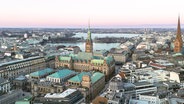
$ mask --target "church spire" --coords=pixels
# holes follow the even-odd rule
[[[180,36],[181,38],[181,33],[180,20],[180,16],[178,16],[178,20],[177,31],[177,36]]]
[[[177,27],[176,38],[174,42],[175,47],[174,48],[174,52],[181,52],[183,47],[183,43],[181,33],[180,20],[180,16],[178,16],[178,22]]]
[[[90,18],[88,21],[88,34],[87,32],[88,36],[87,39],[91,40],[91,36],[90,27]]]
[[[86,47],[85,52],[93,53],[93,42],[91,38],[90,25],[90,20],[88,20],[88,29],[86,42],[85,49]]]
[[[90,19],[88,19],[88,31],[90,31]]]

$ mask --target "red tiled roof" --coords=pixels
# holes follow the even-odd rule
[[[155,68],[157,68],[161,69],[166,68],[166,67],[157,63],[150,63],[149,65]]]
[[[124,72],[119,72],[119,76],[120,75],[122,79],[125,79],[126,76]]]

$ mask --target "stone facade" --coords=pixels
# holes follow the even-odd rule
[[[43,96],[48,93],[59,93],[63,91],[64,87],[61,85],[57,85],[53,83],[49,82],[32,82],[31,85],[31,92],[33,95],[34,96]]]
[[[68,80],[68,85],[71,87],[76,87],[78,88],[79,86],[79,89],[83,94],[86,99],[86,101],[90,101],[96,97],[103,89],[105,85],[105,77],[103,73],[97,72],[84,72],[80,73],[79,75],[77,75],[74,77]]]
[[[46,67],[46,65],[44,57],[36,56],[38,57],[33,57],[21,60],[18,60],[5,63],[0,64],[0,78],[10,79],[8,80],[12,81],[15,78],[21,75],[25,75],[38,70],[42,69]]]
[[[75,56],[77,57],[68,56],[66,60],[66,58],[65,55],[63,59],[63,56],[56,57],[55,66],[56,68],[63,67],[67,68],[72,69],[79,72],[84,71],[99,71],[105,74],[106,78],[106,80],[110,80],[108,79],[111,78],[113,73],[114,73],[115,67],[115,62],[113,57],[111,56],[110,56],[103,58],[101,56],[101,59],[93,59],[92,56],[93,58],[92,54],[80,52],[78,55],[79,56],[84,56],[84,58],[79,57]],[[86,54],[89,57],[91,54],[91,58],[87,59],[85,58]]]
[[[2,93],[6,93],[10,91],[10,82],[7,80],[3,78],[0,78],[0,95]]]

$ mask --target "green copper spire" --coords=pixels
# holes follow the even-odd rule
[[[85,52],[89,53],[93,52],[93,43],[91,38],[90,25],[90,21],[88,21],[88,29],[87,36],[88,34],[86,41],[86,46],[85,44],[86,49]]]
[[[88,34],[87,32],[88,36],[87,39],[91,40],[91,36],[90,27],[90,20],[88,20]]]

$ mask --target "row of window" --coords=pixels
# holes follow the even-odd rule
[[[7,78],[11,77],[15,77],[20,74],[25,73],[25,74],[35,71],[35,69],[41,69],[45,67],[45,64],[38,64],[40,65],[36,65],[28,67],[22,68],[18,70],[14,70],[10,71],[9,69],[9,71],[5,71],[1,73],[0,72],[0,77],[7,77]]]
[[[68,63],[70,62],[66,60],[62,60],[59,62]]]
[[[47,77],[47,80],[53,82],[60,83],[60,79],[56,79]]]
[[[42,92],[50,92],[52,90],[49,88],[38,87],[38,90]]]
[[[10,65],[9,65],[5,68],[8,70],[13,70],[19,68],[21,68],[29,66],[40,63],[44,62],[44,59],[36,59],[38,60],[34,60],[21,63]]]
[[[10,83],[8,83],[8,84],[0,86],[0,90],[3,91],[8,92],[10,89]]]
[[[70,85],[75,85],[80,86],[80,83],[69,82]]]
[[[78,64],[74,64],[74,69],[84,69],[89,70],[89,65],[84,65]]]

